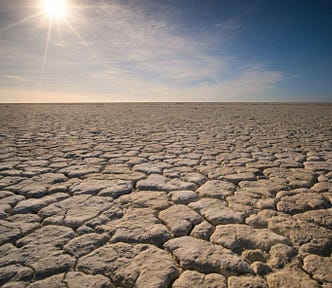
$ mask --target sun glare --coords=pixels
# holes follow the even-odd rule
[[[68,13],[68,1],[66,0],[42,0],[42,9],[45,15],[51,20],[58,20],[65,19]]]

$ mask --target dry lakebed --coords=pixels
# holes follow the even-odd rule
[[[225,288],[332,287],[332,104],[232,103],[127,103],[98,104],[0,104],[0,287],[7,288],[109,288],[113,287],[130,288]]]

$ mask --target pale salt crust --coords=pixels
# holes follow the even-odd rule
[[[0,286],[13,288],[76,287],[198,288],[237,287],[332,287],[332,188],[332,104],[196,103],[156,103],[126,104],[112,104],[0,105]]]

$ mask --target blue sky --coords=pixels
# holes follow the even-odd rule
[[[332,101],[332,0],[280,0],[276,1],[250,0],[207,0],[203,1],[193,0],[66,0],[70,8],[68,14],[64,19],[51,21],[41,10],[41,0],[0,0],[0,102],[49,102],[172,101]]]

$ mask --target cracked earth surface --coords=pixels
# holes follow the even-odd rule
[[[332,287],[332,104],[197,104],[146,104],[16,105],[0,105],[0,286],[4,288],[37,288],[50,287],[61,288],[92,287],[147,288],[290,287]]]

